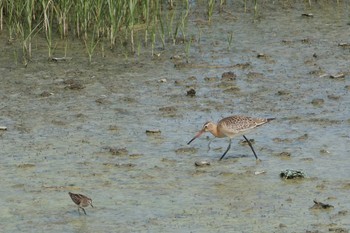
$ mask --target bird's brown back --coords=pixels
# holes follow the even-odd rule
[[[245,116],[241,116],[237,115],[236,116],[232,116],[224,118],[218,122],[218,129],[227,133],[229,132],[232,133],[237,134],[241,132],[249,130],[264,124],[274,119],[275,118],[267,118],[269,119],[261,118],[254,118]]]

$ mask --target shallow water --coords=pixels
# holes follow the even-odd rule
[[[96,58],[92,65],[88,65],[81,49],[72,50],[70,62],[48,63],[44,55],[35,59],[25,68],[15,64],[9,46],[2,47],[1,68],[2,83],[0,87],[1,109],[0,124],[8,127],[8,131],[0,131],[2,147],[1,156],[0,227],[5,232],[287,232],[326,232],[330,230],[349,231],[350,227],[348,198],[350,189],[349,168],[350,117],[349,78],[349,49],[338,46],[339,42],[349,42],[350,37],[348,11],[348,2],[338,4],[314,4],[310,10],[303,5],[261,5],[257,17],[251,12],[245,13],[241,6],[227,4],[226,13],[214,15],[211,25],[203,24],[204,11],[194,4],[190,17],[189,30],[201,42],[192,42],[189,63],[170,58],[175,55],[182,55],[183,45],[170,47],[153,60],[146,55],[132,59],[120,58],[111,53],[105,58]],[[207,151],[208,139],[205,135],[195,141],[188,147],[187,143],[207,120],[216,120],[234,114],[262,117],[276,117],[276,120],[247,134],[247,138],[255,138],[254,147],[262,162],[256,163],[249,147],[240,145],[241,137],[235,138],[226,159],[217,161],[227,146],[228,140],[216,139],[211,144],[211,151]],[[68,195],[68,191],[86,194],[92,198],[95,208],[86,208],[87,216],[79,215],[76,207]],[[302,169],[307,175],[306,179],[294,181],[279,178],[280,170],[287,169]],[[311,210],[314,199],[335,206],[328,210]],[[235,80],[225,81],[221,79],[221,73],[233,71],[237,76]],[[66,80],[79,80],[83,85],[82,89],[74,90]],[[203,160],[211,161],[211,166],[197,168],[193,163]],[[344,79],[331,79],[329,74],[345,73]],[[232,47],[228,50],[227,35],[233,31]],[[185,96],[190,87],[196,90],[196,97]],[[146,134],[146,130],[160,130],[161,134]],[[314,18],[302,17],[301,13],[312,13]],[[290,156],[279,156],[283,152],[289,152]],[[258,58],[258,53],[264,53],[266,57]],[[41,96],[44,91],[54,95]],[[262,170],[266,173],[254,175]]]

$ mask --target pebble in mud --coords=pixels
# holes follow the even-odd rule
[[[262,53],[258,53],[257,56],[257,58],[266,58],[266,54]]]
[[[232,81],[236,79],[236,74],[234,72],[230,71],[222,73],[221,80],[222,81]]]
[[[332,79],[344,79],[345,78],[345,74],[341,73],[337,73],[339,74],[330,75],[329,77]]]
[[[305,17],[312,17],[315,16],[311,13],[303,13],[302,16]]]
[[[325,149],[321,149],[319,152],[321,153],[319,154],[325,155],[330,154],[330,151],[329,151]]]
[[[286,170],[281,171],[280,176],[281,178],[288,179],[305,178],[306,175],[305,174],[303,171],[299,170],[286,169]]]
[[[192,89],[188,90],[186,95],[192,97],[193,97],[197,94],[196,93],[195,89],[191,88]]]
[[[196,161],[195,164],[196,167],[210,166],[210,162],[206,161]]]
[[[156,134],[160,134],[161,132],[161,130],[159,129],[148,129],[150,130],[146,130],[145,133],[148,135]]]
[[[320,98],[316,98],[312,100],[311,103],[312,105],[316,106],[320,106],[324,104],[324,100]]]
[[[344,42],[340,43],[339,42],[338,46],[344,48],[350,48],[350,43],[342,43]]]

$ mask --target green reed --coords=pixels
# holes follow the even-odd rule
[[[208,16],[208,21],[210,22],[212,17],[215,4],[215,0],[208,0],[208,8],[207,12]]]
[[[54,56],[55,50],[55,45],[61,41],[65,43],[65,56],[66,54],[68,45],[72,40],[77,39],[82,41],[88,53],[90,62],[97,45],[101,42],[101,51],[104,45],[113,50],[117,49],[120,53],[126,46],[132,55],[137,48],[137,54],[141,53],[141,47],[147,47],[150,43],[153,51],[157,43],[161,43],[164,49],[169,38],[175,44],[177,36],[181,33],[185,40],[187,32],[187,22],[189,13],[189,0],[173,1],[168,4],[166,1],[158,0],[130,0],[126,1],[114,0],[0,0],[0,31],[5,31],[9,41],[18,41],[12,45],[15,46],[21,44],[23,55],[26,60],[30,60],[33,54],[32,45],[34,37],[39,44],[42,38],[47,43],[48,57],[50,58]],[[142,44],[139,38],[144,38]]]
[[[48,57],[51,58],[52,58],[52,17],[53,8],[51,7],[52,5],[52,1],[44,1],[44,0],[40,3],[42,3],[44,17],[43,28],[45,34],[45,38],[47,43],[48,51]]]
[[[233,32],[232,31],[228,34],[227,38],[228,44],[228,50],[232,50],[231,49],[233,38]]]

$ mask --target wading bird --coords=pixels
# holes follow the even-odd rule
[[[242,135],[250,147],[256,159],[258,160],[258,158],[251,143],[244,134],[249,131],[270,121],[276,118],[255,118],[244,116],[239,116],[235,115],[237,116],[233,116],[227,117],[222,119],[216,124],[212,122],[206,122],[201,129],[187,144],[189,144],[197,138],[201,136],[205,132],[209,132],[216,137],[221,138],[225,137],[229,137],[229,144],[226,150],[219,160],[223,159],[229,150],[231,146],[232,138],[238,135]]]
[[[86,207],[90,205],[93,207],[92,203],[92,199],[84,195],[80,194],[76,194],[69,192],[69,194],[73,202],[77,205],[78,205],[78,211],[80,215],[80,210],[81,208],[86,216],[86,214],[85,209],[82,207]]]

